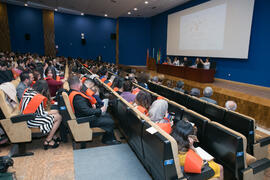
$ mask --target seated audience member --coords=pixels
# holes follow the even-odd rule
[[[133,85],[131,81],[129,80],[125,80],[123,84],[123,92],[121,93],[121,97],[122,97],[127,101],[131,103],[133,103],[135,99],[136,95],[131,93],[133,86]]]
[[[159,74],[158,77],[158,83],[156,84],[162,85],[165,78],[165,77],[163,74]]]
[[[98,74],[100,78],[101,81],[104,82],[106,81],[108,77],[108,73],[105,67],[102,67],[98,72]]]
[[[207,57],[205,62],[204,63],[202,59],[200,59],[200,61],[203,65],[203,68],[206,69],[210,69],[210,59],[208,58]]]
[[[13,79],[13,74],[11,70],[8,70],[8,63],[4,61],[0,61],[0,84],[7,82],[9,82],[13,80],[14,78]]]
[[[237,107],[237,104],[233,101],[226,101],[225,106],[225,108],[232,111],[236,111]]]
[[[129,72],[127,79],[132,81],[134,83],[138,83],[137,79],[136,78],[135,73],[131,72],[130,74]]]
[[[200,90],[197,88],[192,88],[190,91],[189,95],[194,96],[199,98],[200,96]]]
[[[118,77],[116,77],[113,82],[112,86],[111,86],[115,92],[118,92],[116,93],[121,94],[123,91],[123,82],[124,80],[122,78]]]
[[[148,83],[149,79],[150,78],[148,73],[146,73],[142,72],[144,73],[139,73],[137,78],[138,80],[138,85],[144,88],[148,89],[147,81]]]
[[[135,104],[134,104],[137,109],[144,114],[148,116],[148,111],[150,107],[152,102],[151,97],[151,96],[148,92],[142,91],[140,91],[136,96],[135,100]]]
[[[54,97],[55,96],[57,91],[61,88],[62,88],[63,84],[64,80],[65,81],[64,79],[59,81],[56,80],[56,73],[54,68],[50,67],[48,67],[45,71],[46,78],[44,78],[47,82],[48,84],[51,97]]]
[[[81,90],[84,94],[88,96],[93,108],[95,109],[97,104],[97,101],[95,97],[93,96],[95,96],[95,92],[92,89],[95,85],[94,81],[91,79],[86,79],[83,83]]]
[[[22,59],[17,61],[18,67],[17,68],[22,71],[25,71],[26,67],[25,69],[25,63]]]
[[[120,144],[120,142],[115,139],[114,133],[113,128],[114,130],[114,122],[108,114],[105,114],[107,107],[104,106],[100,108],[93,109],[90,100],[86,95],[81,92],[81,89],[82,85],[80,79],[76,76],[71,76],[68,81],[70,88],[69,94],[69,98],[72,109],[75,114],[76,118],[83,117],[89,117],[89,121],[90,125],[91,128],[95,127],[99,127],[105,130],[107,132],[103,135],[102,142],[102,143],[107,144]]]
[[[204,97],[199,98],[203,100],[204,100],[210,103],[216,104],[218,103],[214,100],[209,97],[211,97],[213,93],[213,89],[210,87],[206,87],[203,92]]]
[[[168,102],[162,99],[156,99],[152,104],[149,110],[149,116],[151,120],[159,125],[161,129],[162,129],[169,134],[171,133],[171,124],[169,119],[167,118]]]
[[[180,62],[178,58],[176,57],[175,56],[173,63],[173,65],[178,66],[180,65]]]
[[[158,83],[159,81],[158,82],[158,78],[159,77],[155,76],[151,78],[151,81],[155,83]]]
[[[183,81],[178,81],[175,88],[174,89],[176,90],[184,93],[186,91],[183,89],[184,83]]]
[[[170,88],[173,88],[173,82],[171,80],[167,80],[166,82],[166,86]]]
[[[19,84],[16,89],[17,97],[20,103],[23,94],[25,90],[25,89],[29,88],[32,83],[32,82],[34,79],[33,74],[27,71],[25,71],[21,73],[20,76],[20,80],[21,80]]]
[[[21,106],[20,106],[22,115],[23,114],[34,113],[36,117],[35,118],[35,119],[30,120],[29,119],[27,123],[29,128],[40,128],[41,133],[48,134],[48,135],[44,143],[44,148],[45,150],[49,148],[57,148],[59,145],[59,139],[55,137],[55,133],[59,126],[61,122],[61,117],[56,109],[48,112],[44,109],[49,109],[50,105],[49,100],[50,100],[50,96],[48,92],[48,85],[46,81],[44,80],[39,80],[34,84],[33,88],[28,88],[25,92],[22,97]]]
[[[186,165],[185,163],[187,156],[193,156],[195,155],[189,152],[192,151],[196,153],[195,149],[193,145],[194,142],[198,142],[198,140],[196,136],[196,129],[188,122],[184,120],[182,120],[177,122],[173,128],[171,135],[176,141],[178,145],[178,154],[180,166],[183,167]],[[212,168],[215,174],[212,178],[213,179],[217,179],[222,180],[223,178],[223,169],[222,165],[219,165],[212,160],[208,162],[210,168]],[[191,158],[193,157],[189,157],[187,158]]]

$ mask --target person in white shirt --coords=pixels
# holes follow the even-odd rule
[[[210,65],[209,58],[206,58],[206,61],[204,62],[201,60],[202,65],[203,63],[204,69],[210,69]]]
[[[179,66],[180,63],[177,57],[175,57],[173,63],[173,65],[178,66]]]

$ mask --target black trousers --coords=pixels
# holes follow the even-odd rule
[[[91,128],[98,127],[106,131],[104,135],[103,134],[102,142],[110,141],[115,140],[114,131],[113,132],[114,126],[114,122],[110,115],[106,113],[105,115],[101,115],[100,117],[95,118],[95,119],[90,121],[90,126]]]

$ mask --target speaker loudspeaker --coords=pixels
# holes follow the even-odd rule
[[[25,36],[25,40],[30,40],[31,38],[30,34],[28,33],[26,33]]]
[[[82,46],[83,45],[87,44],[86,43],[86,39],[81,39]]]

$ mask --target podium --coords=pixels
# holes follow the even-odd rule
[[[157,69],[156,60],[155,59],[150,57],[147,62],[147,69],[150,70],[156,71]]]

